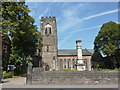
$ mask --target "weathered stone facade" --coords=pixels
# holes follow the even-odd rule
[[[59,69],[66,69],[77,70],[77,59],[78,61],[77,57],[77,53],[76,49],[70,49],[68,50],[58,50],[58,60],[59,66],[58,64]],[[89,49],[82,49],[82,59],[84,63],[85,67],[86,65],[86,70],[89,71],[91,71],[91,56],[94,51],[95,50]],[[92,53],[89,53],[90,52]]]
[[[82,49],[81,42],[81,40],[77,40],[76,45],[76,49],[74,50],[58,50],[57,34],[57,30],[56,19],[55,17],[41,17],[41,31],[43,38],[43,42],[42,55],[43,67],[45,71],[52,70],[54,69],[57,70],[67,69],[72,70],[79,70],[81,71],[86,70],[90,71],[91,69],[91,57],[94,51],[95,50],[89,49],[90,50],[86,49]]]
[[[46,17],[47,18],[42,17],[41,20],[41,32],[43,37],[43,41],[42,56],[42,60],[44,64],[43,65],[44,69],[48,71],[49,70],[56,69],[57,67],[57,53],[58,51],[57,47],[58,49],[57,44],[57,33],[56,22],[56,18],[54,17],[48,17],[50,18]]]
[[[64,69],[77,70],[77,55],[58,55],[58,60],[59,66],[58,64],[59,69]],[[87,72],[88,71],[91,71],[91,56],[89,55],[85,55],[87,56],[83,55],[82,58],[84,63],[86,67]],[[84,48],[83,52],[85,50]],[[68,66],[68,64],[69,64],[69,65]]]

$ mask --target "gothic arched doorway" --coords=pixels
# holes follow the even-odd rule
[[[47,65],[46,64],[45,71],[49,71],[50,67],[49,69],[49,65]]]

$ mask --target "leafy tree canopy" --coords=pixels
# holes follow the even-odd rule
[[[110,22],[103,24],[98,34],[95,39],[94,44],[94,48],[97,50],[102,52],[103,54],[108,56],[115,55],[117,50],[119,49],[120,43],[120,33],[119,24],[118,24],[114,22],[110,21]]]
[[[2,2],[2,23],[0,23],[2,26],[2,28],[4,35],[9,35],[9,36],[11,40],[12,48],[11,47],[10,63],[15,61],[15,59],[17,63],[20,59],[22,63],[23,61],[24,67],[27,65],[25,65],[27,61],[25,60],[30,56],[31,56],[35,54],[36,50],[37,49],[41,48],[41,43],[40,43],[42,39],[40,38],[42,38],[40,32],[38,32],[37,27],[37,26],[33,24],[35,23],[34,18],[33,18],[29,15],[30,11],[27,5],[25,5],[25,2]]]

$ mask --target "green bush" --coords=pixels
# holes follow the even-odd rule
[[[56,71],[56,69],[51,70],[54,71]]]
[[[27,74],[22,74],[21,76],[23,77],[27,77]]]
[[[118,71],[120,71],[120,68],[118,68]]]
[[[19,76],[12,76],[12,78],[19,78]]]
[[[62,69],[59,71],[78,71],[76,70],[66,69]]]
[[[74,70],[66,69],[60,69],[60,71],[76,71],[78,70]],[[54,71],[58,71],[55,69],[51,70]]]
[[[97,68],[106,68],[106,66],[105,62],[98,62],[96,65]]]
[[[11,71],[7,73],[6,71],[3,71],[2,78],[4,79],[8,78],[12,78],[13,74],[13,72]]]
[[[68,69],[62,69],[59,71],[71,71]]]

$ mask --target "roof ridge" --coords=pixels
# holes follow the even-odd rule
[[[89,49],[85,48],[86,51],[92,55],[92,53],[87,50]]]
[[[57,49],[60,50],[77,50],[75,49]],[[81,50],[87,50],[89,52],[88,50],[95,50],[93,49],[85,49],[87,48]]]
[[[75,49],[57,49],[60,50],[77,50]]]

